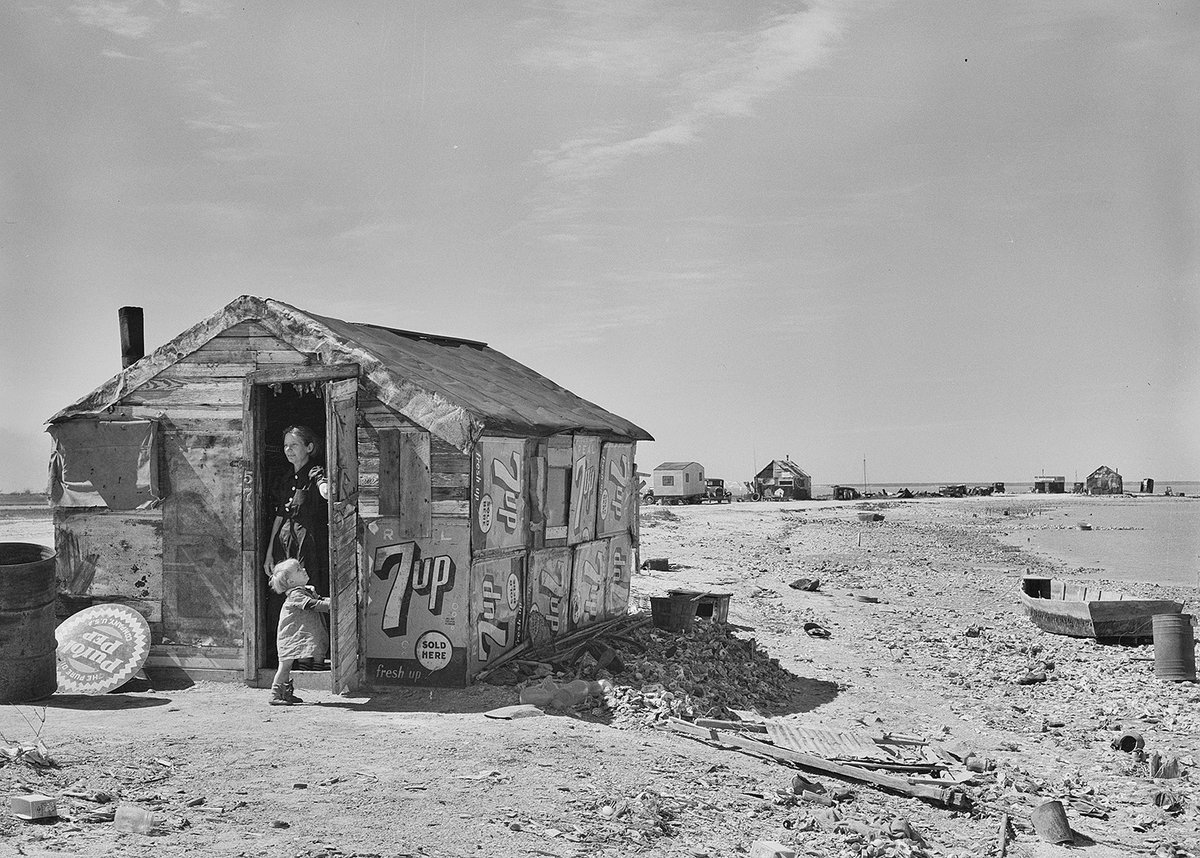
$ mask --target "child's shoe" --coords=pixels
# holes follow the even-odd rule
[[[288,689],[288,685],[272,685],[272,696],[268,705],[277,706],[289,706],[293,704],[293,700],[289,698]]]
[[[294,681],[290,681],[284,685],[286,698],[289,704],[303,704],[303,699],[297,697],[294,692]]]

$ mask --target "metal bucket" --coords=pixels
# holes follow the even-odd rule
[[[0,542],[0,703],[17,703],[39,699],[54,693],[57,688],[55,627],[56,567],[54,550],[40,545],[28,543]]]
[[[685,632],[692,628],[696,615],[697,598],[673,596],[650,598],[653,625],[660,629],[672,632]]]
[[[1074,843],[1074,836],[1067,819],[1064,806],[1061,801],[1054,800],[1044,802],[1032,810],[1031,819],[1034,829],[1041,839],[1049,843],[1057,844]]]
[[[1154,670],[1157,678],[1168,681],[1196,681],[1195,641],[1192,625],[1192,615],[1180,613],[1153,615],[1152,625],[1154,648]]]

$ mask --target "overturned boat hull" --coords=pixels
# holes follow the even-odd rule
[[[1157,614],[1182,613],[1182,603],[1169,600],[1152,600],[1131,598],[1118,591],[1043,577],[1024,577],[1021,583],[1021,600],[1032,622],[1045,631],[1055,634],[1127,642],[1153,639],[1152,617]]]

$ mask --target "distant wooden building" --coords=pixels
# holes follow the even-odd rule
[[[1065,476],[1052,476],[1041,475],[1033,477],[1033,493],[1065,493],[1066,480]]]
[[[855,500],[861,498],[861,493],[855,488],[848,486],[835,485],[831,487],[833,491],[833,496],[835,500]]]
[[[268,685],[273,668],[266,644],[276,631],[265,627],[266,582],[263,567],[272,518],[267,489],[274,472],[289,467],[282,457],[282,430],[303,423],[323,438],[328,478],[331,650],[328,684],[336,693],[367,685],[461,686],[525,639],[543,640],[625,612],[637,549],[636,442],[650,435],[482,343],[318,316],[275,300],[242,296],[149,355],[131,354],[124,371],[48,420],[53,442],[51,481],[61,614],[102,602],[124,602],[144,614],[152,628],[151,670],[179,669],[191,676]]]
[[[757,473],[754,480],[755,493],[763,499],[806,500],[812,497],[812,485],[811,476],[806,473],[796,464],[785,458],[785,460],[774,460]]]
[[[690,503],[703,501],[706,489],[704,466],[696,462],[663,462],[653,470],[653,491],[656,501],[668,503]]]
[[[1102,465],[1090,474],[1085,480],[1086,494],[1094,495],[1123,494],[1123,480],[1121,476],[1115,469]]]

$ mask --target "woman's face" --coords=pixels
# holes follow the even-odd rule
[[[314,449],[314,445],[305,443],[299,436],[293,433],[287,433],[284,437],[284,452],[288,461],[293,465],[294,469],[298,470],[306,464]]]

